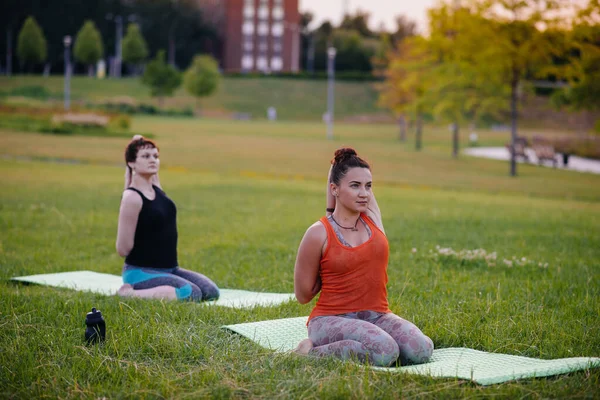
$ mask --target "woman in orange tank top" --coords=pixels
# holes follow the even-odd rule
[[[388,307],[386,284],[389,249],[382,222],[381,213],[372,190],[372,177],[369,164],[358,156],[352,148],[341,148],[336,151],[328,177],[326,216],[308,228],[299,246],[294,273],[295,296],[304,305],[320,292],[319,298],[309,317],[308,328],[309,338],[302,341],[296,349],[297,353],[321,356],[331,355],[344,359],[354,358],[378,366],[402,365],[428,362],[433,350],[433,341],[413,324],[392,313]]]

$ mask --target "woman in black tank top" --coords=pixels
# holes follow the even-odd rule
[[[219,298],[219,289],[210,279],[199,273],[180,268],[177,259],[177,240],[176,207],[174,202],[167,197],[160,184],[158,174],[160,161],[158,147],[151,141],[136,134],[125,150],[126,171],[125,176],[125,187],[120,208],[116,247],[119,254],[126,259],[123,269],[123,278],[124,284],[118,291],[118,295],[151,298],[159,298],[202,301]]]

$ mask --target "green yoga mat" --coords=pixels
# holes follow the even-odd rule
[[[74,271],[59,273],[34,275],[10,278],[17,281],[37,284],[70,289],[81,291],[86,291],[106,295],[115,295],[118,289],[123,283],[121,276],[90,271]],[[256,306],[274,306],[295,299],[294,294],[290,293],[268,293],[229,289],[220,289],[220,298],[216,301],[202,303],[235,308],[248,308]]]
[[[396,373],[400,372],[423,375],[434,377],[455,378],[469,380],[482,385],[489,385],[518,379],[551,376],[600,366],[600,358],[589,358],[583,357],[546,360],[496,353],[490,353],[467,348],[435,349],[430,363],[394,368],[371,367],[376,370]],[[221,327],[244,336],[266,348],[281,352],[293,350],[301,340],[307,338],[307,331],[306,327],[307,317],[300,317],[230,325]]]

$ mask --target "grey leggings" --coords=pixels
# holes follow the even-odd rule
[[[197,301],[218,299],[219,295],[219,290],[215,283],[207,277],[199,273],[187,270],[179,267],[171,268],[144,268],[128,265],[123,266],[123,283],[132,285],[134,290],[149,289],[160,286],[170,286],[175,288],[176,293],[178,300],[190,300]]]
[[[342,359],[355,358],[362,362],[378,366],[389,366],[399,361],[401,365],[425,363],[430,359],[434,346],[432,340],[412,323],[399,317],[392,313],[380,313],[372,311],[362,311],[342,315],[314,317],[308,324],[308,335],[314,346],[309,354],[320,356],[333,355]]]

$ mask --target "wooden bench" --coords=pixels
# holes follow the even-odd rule
[[[532,147],[535,153],[538,160],[538,164],[542,164],[543,161],[552,161],[553,167],[557,167],[557,155],[555,151],[554,146],[548,142],[540,140],[534,141]]]
[[[556,168],[557,163],[557,156],[556,151],[554,147],[550,141],[541,137],[535,137],[534,135],[532,146],[534,152],[537,158],[540,165],[545,161],[552,161],[552,166]]]

